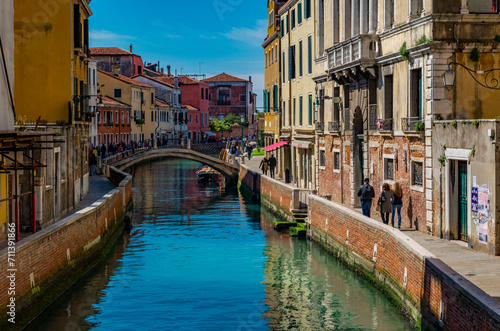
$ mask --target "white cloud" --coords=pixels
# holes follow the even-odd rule
[[[267,35],[267,20],[257,20],[256,25],[252,28],[243,27],[239,28],[232,28],[230,32],[226,33],[219,33],[223,36],[228,39],[234,40],[254,46],[260,46],[264,40]]]
[[[181,39],[182,37],[180,35],[166,34],[162,37],[169,39]]]
[[[218,39],[218,37],[214,35],[208,35],[202,34],[201,36],[200,34],[200,39],[210,40],[214,40]]]
[[[91,30],[90,33],[90,38],[94,41],[117,41],[130,40],[134,40],[137,38],[135,37],[126,35],[122,35],[112,32],[105,30]]]

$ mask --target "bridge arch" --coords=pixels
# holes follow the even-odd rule
[[[216,158],[188,149],[159,149],[155,150],[152,150],[123,159],[111,164],[122,171],[140,162],[160,158],[176,158],[190,160],[208,165],[221,173],[224,177],[229,178],[233,182],[237,177],[239,171],[239,167]]]

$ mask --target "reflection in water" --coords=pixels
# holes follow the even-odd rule
[[[209,187],[197,185],[196,172],[197,163],[170,160],[148,164],[137,168],[134,179],[134,227],[130,235],[125,235],[107,260],[50,309],[48,313],[33,324],[42,330],[255,330],[311,330],[368,329],[399,330],[409,329],[409,325],[392,305],[377,291],[313,243],[277,233],[272,229],[272,216],[255,205],[246,203],[234,190],[222,192],[217,186]]]

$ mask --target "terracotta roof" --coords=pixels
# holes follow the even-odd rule
[[[130,107],[130,105],[123,103],[115,99],[108,96],[103,96],[102,99],[102,101],[104,105],[117,106]]]
[[[155,105],[158,107],[170,107],[170,105],[158,99],[155,99]]]
[[[282,6],[281,6],[278,12],[278,14],[281,14],[285,11],[282,9],[286,8],[289,3],[293,1],[294,0],[289,0]]]
[[[118,75],[113,74],[102,70],[98,69],[98,72],[122,81],[129,84],[135,85],[140,87],[144,87],[153,88],[152,86],[146,84],[128,77],[120,74]]]
[[[129,52],[117,47],[91,47],[89,48],[91,56],[102,55],[134,55],[130,52]]]
[[[199,109],[191,105],[182,105],[182,107],[186,108],[191,111],[199,111]]]
[[[181,85],[193,85],[200,84],[201,82],[187,76],[178,76],[180,86]],[[175,77],[173,76],[164,75],[156,78],[160,80],[169,84],[174,85],[175,83]]]
[[[138,77],[143,77],[148,79],[159,83],[167,86],[171,88],[177,88],[172,84],[168,83],[168,82],[163,80],[164,77],[155,77],[144,75],[137,75],[132,77],[132,79],[134,79]]]
[[[248,81],[231,75],[224,73],[223,73],[216,76],[203,80],[202,82],[208,82],[206,83],[213,82],[248,82]]]

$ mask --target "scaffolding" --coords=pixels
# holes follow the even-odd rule
[[[19,203],[21,198],[29,196],[32,206],[30,211],[31,229],[32,233],[36,233],[37,226],[36,221],[35,188],[36,169],[47,167],[35,158],[35,151],[46,150],[54,150],[54,141],[55,132],[45,132],[31,131],[27,132],[13,131],[0,131],[0,174],[14,175],[14,183],[9,191],[7,189],[7,197],[0,200],[0,203],[6,202],[10,206],[7,220],[11,219],[14,213],[16,242],[20,240],[20,224]],[[30,184],[27,190],[19,190],[19,171],[27,171]],[[42,140],[43,137],[47,138],[52,137],[52,140]],[[13,212],[12,209],[12,201],[13,202]]]

